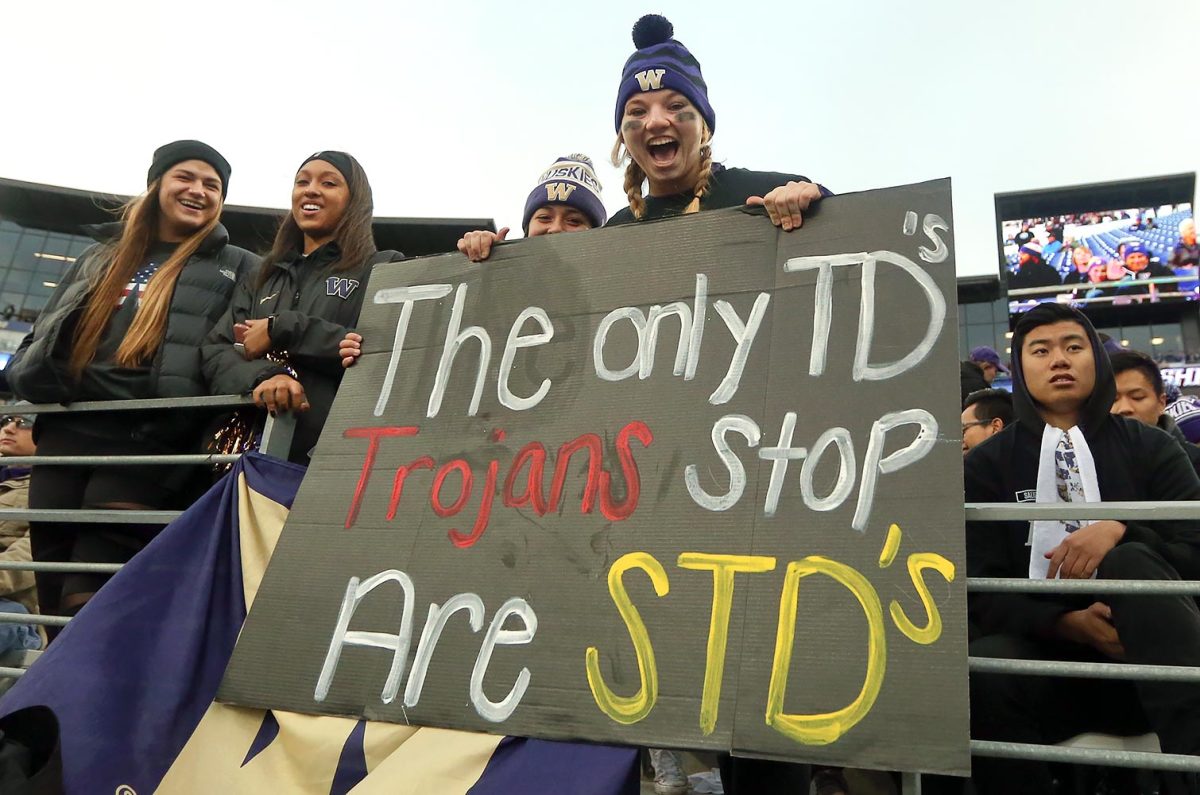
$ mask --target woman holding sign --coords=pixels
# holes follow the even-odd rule
[[[831,192],[799,175],[724,167],[713,161],[711,143],[716,121],[698,61],[682,43],[673,38],[673,25],[661,15],[645,15],[632,28],[636,50],[624,65],[615,110],[617,138],[611,157],[614,167],[627,163],[624,186],[630,206],[617,212],[608,223],[614,225],[692,213],[702,210],[749,205],[763,205],[773,224],[787,231],[800,227],[808,207]],[[648,184],[649,196],[643,196],[643,183]]]
[[[750,205],[763,205],[772,223],[787,232],[800,227],[808,207],[831,192],[799,175],[726,168],[713,161],[711,143],[716,121],[698,61],[682,43],[673,38],[673,25],[661,15],[647,15],[638,20],[632,31],[636,51],[628,58],[623,69],[615,110],[617,139],[611,156],[614,167],[626,163],[624,187],[630,205],[610,218],[608,226],[689,214],[703,210]],[[806,766],[722,756],[722,779],[726,793],[808,792],[810,778]],[[678,758],[668,752],[652,751],[656,767],[656,792],[686,791],[686,779],[678,772]],[[650,195],[642,194],[646,184]]]
[[[303,161],[294,177],[290,214],[281,222],[272,247],[257,272],[251,274],[238,286],[226,315],[212,331],[203,350],[204,370],[214,393],[253,393],[256,404],[272,412],[292,411],[299,412],[289,460],[307,465],[343,374],[337,347],[358,319],[365,282],[372,264],[401,257],[398,252],[377,252],[372,231],[373,200],[370,184],[360,164],[348,153],[330,150],[315,153]],[[234,447],[245,444],[248,430],[235,421],[221,431]]]

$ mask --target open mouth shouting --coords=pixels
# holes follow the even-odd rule
[[[659,167],[667,167],[675,161],[679,151],[679,142],[675,139],[663,136],[659,136],[647,142],[647,149],[654,164]]]

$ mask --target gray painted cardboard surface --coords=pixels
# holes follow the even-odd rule
[[[969,769],[963,525],[954,267],[949,179],[826,199],[794,234],[737,209],[500,246],[483,266],[451,254],[382,266],[371,276],[360,325],[365,353],[345,379],[222,685],[219,699],[237,704],[528,736],[737,752],[741,754],[879,768],[965,773]],[[674,374],[682,324],[675,315],[660,322],[651,372],[615,381],[598,378],[592,346],[603,317],[620,307],[697,306],[697,273],[706,276],[707,297],[694,379]],[[427,416],[456,294],[414,303],[388,399],[376,417],[403,305],[374,302],[381,290],[432,283],[464,290],[461,325],[485,328],[492,345],[478,411],[470,415],[481,345],[468,339],[455,357],[437,416]],[[348,623],[349,632],[377,632],[376,646],[342,645],[336,667],[326,664],[348,584],[390,570],[406,573],[413,585],[411,640],[394,700],[380,700],[395,657],[382,637],[399,633],[405,611],[401,585],[388,581],[363,596]],[[541,515],[532,504],[506,506],[530,484],[528,461],[507,484],[517,453],[537,441],[546,449],[544,490],[550,501],[560,445],[594,433],[606,473],[586,514],[588,453],[576,453],[562,472],[561,498]],[[874,267],[874,335],[863,364],[878,366],[906,357],[930,330],[931,300],[898,259],[920,272],[946,308],[926,356],[888,380],[855,379],[854,364],[863,311],[863,273]],[[517,350],[507,385],[516,396],[531,397],[548,378],[550,389],[536,407],[513,411],[498,400],[497,374],[513,322],[526,307],[542,307],[555,329],[550,342]],[[873,504],[861,531],[852,528],[866,473],[920,441],[911,421],[879,435],[872,463],[870,439],[881,418],[916,409],[938,426],[919,459],[878,475]],[[685,483],[691,465],[698,488],[717,498],[730,489],[731,472],[714,448],[713,423],[736,414],[761,431],[756,448],[735,430],[724,437],[746,472],[742,496],[721,512],[702,508]],[[536,630],[527,644],[495,646],[473,702],[470,685],[482,644],[499,607],[517,596],[536,614]],[[418,699],[405,696],[430,607],[461,593],[475,594],[484,605],[474,632],[465,609],[450,616],[433,651]],[[784,267],[791,260],[863,252],[877,257],[831,268],[827,351],[823,373],[811,375],[819,270]],[[699,554],[763,571],[734,574],[722,675],[708,661],[714,600],[714,573]],[[736,345],[723,317],[749,318],[756,300],[767,304],[734,395],[722,404],[709,402],[727,376]],[[632,557],[661,565],[659,596],[646,569],[633,566],[618,578],[645,628],[642,660],[610,591],[610,571]],[[795,412],[791,455],[773,516],[765,515],[774,463],[757,455],[778,446],[787,413]],[[602,357],[613,371],[637,361],[639,336],[631,320],[613,322]],[[584,662],[594,647],[595,673],[635,717],[618,720],[601,709]],[[477,701],[502,702],[526,669],[529,685],[504,720],[484,718]],[[654,436],[651,442],[629,441],[636,478],[616,450],[621,431],[636,420]],[[457,515],[438,515],[430,492],[441,466],[441,473],[441,514],[454,508],[470,469],[470,492]],[[410,435],[379,438],[372,466],[364,469],[369,430],[404,426]],[[471,538],[492,466],[495,494],[485,529]],[[781,596],[792,564],[796,599],[794,620],[780,622]],[[626,474],[639,485],[636,508],[624,519],[610,519],[633,501]],[[882,554],[892,526],[900,542],[890,564]],[[518,632],[529,623],[514,615],[502,629]],[[639,669],[656,674],[654,698]],[[397,497],[396,469],[410,467]],[[516,334],[533,335],[539,326],[527,320]],[[315,698],[323,668],[329,691]]]

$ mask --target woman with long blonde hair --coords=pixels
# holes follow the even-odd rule
[[[92,228],[98,242],[82,254],[66,273],[7,368],[9,385],[18,397],[37,403],[182,397],[209,394],[201,372],[199,345],[225,310],[240,273],[258,262],[253,254],[228,244],[228,235],[219,221],[231,168],[221,153],[201,141],[175,141],[156,150],[147,177],[147,190],[124,205],[120,221]],[[47,466],[35,469],[30,488],[31,509],[164,509],[185,507],[195,484],[196,468]],[[34,428],[40,455],[116,455],[190,452],[198,440],[199,424],[163,411],[40,415]],[[156,527],[35,522],[30,527],[35,561],[125,562],[157,532]],[[45,613],[74,614],[108,578],[91,574],[47,575],[38,576],[39,601]]]

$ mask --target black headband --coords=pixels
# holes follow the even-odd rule
[[[350,155],[344,152],[333,150],[323,150],[312,154],[302,162],[297,171],[304,167],[306,164],[315,160],[321,160],[329,163],[337,169],[348,182],[352,169],[352,159]]]

